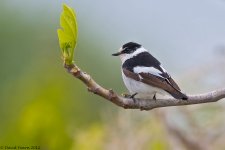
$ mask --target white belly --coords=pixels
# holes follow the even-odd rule
[[[125,76],[122,70],[122,75],[124,83],[126,87],[129,91],[131,95],[135,93],[139,93],[134,97],[139,98],[150,98],[152,99],[155,94],[157,99],[161,98],[165,98],[165,94],[166,95],[168,96],[167,92],[156,87],[151,86],[146,84],[132,79]]]

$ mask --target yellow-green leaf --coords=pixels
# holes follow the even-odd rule
[[[63,6],[63,11],[61,14],[60,19],[60,23],[61,29],[58,29],[57,32],[58,32],[59,44],[62,51],[62,54],[66,64],[68,65],[72,64],[73,60],[74,50],[76,46],[77,42],[77,39],[78,31],[76,18],[75,11],[71,8],[65,4]]]

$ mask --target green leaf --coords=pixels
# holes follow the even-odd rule
[[[75,11],[71,8],[65,4],[63,4],[63,10],[60,17],[60,23],[61,29],[58,29],[57,32],[58,32],[59,44],[62,52],[63,58],[66,64],[67,65],[71,65],[73,62],[74,49],[75,49],[77,42],[78,30],[76,18]]]

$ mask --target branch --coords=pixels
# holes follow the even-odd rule
[[[71,74],[75,77],[81,80],[87,87],[89,92],[91,92],[102,97],[118,106],[128,109],[132,109],[149,110],[160,107],[176,106],[187,105],[215,102],[220,100],[225,97],[225,88],[220,89],[206,93],[202,94],[190,95],[188,95],[188,100],[180,100],[172,98],[164,99],[159,99],[155,100],[151,99],[135,99],[135,102],[133,99],[120,96],[111,89],[109,90],[104,88],[97,83],[92,79],[90,75],[82,71],[79,67],[74,64],[67,65],[64,62],[64,66],[68,71]]]
[[[192,134],[190,135],[185,134],[181,129],[172,122],[171,123],[171,118],[166,114],[169,114],[165,111],[159,111],[161,112],[157,112],[158,118],[160,118],[160,119],[168,132],[172,134],[168,134],[173,136],[188,149],[195,150],[209,150],[209,145],[206,145],[210,142],[206,143],[204,138],[200,138]]]

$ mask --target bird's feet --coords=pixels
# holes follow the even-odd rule
[[[131,98],[134,102],[135,104],[135,98],[134,97],[139,93],[135,93],[131,95],[124,93],[121,95],[126,98]]]
[[[130,98],[131,95],[130,95],[126,93],[122,93],[122,95],[121,93],[122,97],[126,98]]]
[[[156,92],[153,97],[153,99],[156,103]]]
[[[135,93],[131,95],[130,94],[130,98],[134,99],[134,97],[139,93]]]

